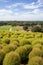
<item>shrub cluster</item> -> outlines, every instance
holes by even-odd
[[[30,60],[32,57],[38,56],[42,57],[43,54],[42,53],[41,49],[37,48],[35,48],[30,52],[29,57]]]
[[[19,54],[21,61],[21,63],[26,63],[27,59],[28,59],[28,55],[31,51],[32,49],[31,45],[26,45],[18,47],[15,51],[16,52]]]
[[[23,45],[31,44],[31,42],[29,40],[25,39],[21,39],[20,42],[20,46],[25,46]]]
[[[3,47],[3,51],[6,53],[8,53],[12,51],[15,51],[17,47],[18,46],[10,44],[8,45],[7,45]]]
[[[5,52],[2,50],[0,50],[0,65],[2,65],[5,55]]]
[[[22,64],[26,65],[24,64],[28,65],[43,65],[43,33],[37,32],[28,32],[24,31],[26,32],[23,31],[19,32],[21,31],[16,32],[18,31],[10,31],[12,32],[6,31],[0,31],[0,65],[18,65]],[[40,61],[40,62],[39,63],[39,61]],[[28,63],[29,64],[27,64],[27,63]]]
[[[11,53],[6,54],[5,59],[4,57],[3,65],[20,65],[20,58],[18,54],[14,52],[9,52]]]
[[[29,60],[28,65],[43,65],[43,59],[40,57],[36,56],[34,57],[33,57]]]

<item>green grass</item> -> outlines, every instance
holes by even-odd
[[[13,32],[15,30],[16,31],[23,30],[23,28],[14,26],[13,27],[8,25],[6,26],[0,26],[0,30],[4,30],[2,31],[6,30],[10,30],[11,27]]]

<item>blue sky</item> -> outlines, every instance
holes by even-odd
[[[0,22],[2,20],[6,21],[7,20],[21,20],[34,21],[34,20],[37,21],[43,21],[43,0],[0,0]]]

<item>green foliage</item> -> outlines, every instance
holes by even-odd
[[[31,58],[38,56],[38,57],[42,57],[43,58],[43,33],[40,33],[40,32],[27,32],[27,31],[24,32],[24,31],[7,31],[5,30],[5,31],[0,31],[0,59],[2,60],[0,61],[0,65],[4,62],[3,60],[6,55],[11,52],[14,52],[14,53],[19,54],[19,57],[20,57],[20,61],[22,64],[27,64],[28,63],[28,60],[30,61]],[[9,62],[11,62],[9,58]],[[1,55],[2,55],[2,58]],[[13,63],[13,62],[11,64]],[[3,54],[3,55],[2,54]],[[3,56],[4,55],[4,56]],[[10,55],[11,56],[11,55]],[[29,57],[28,57],[29,56]],[[8,62],[8,61],[7,61]],[[8,63],[9,64],[9,63]],[[15,64],[16,65],[16,64]],[[18,65],[18,64],[17,65]]]
[[[42,45],[40,44],[36,44],[32,47],[34,48],[37,48],[42,49]]]
[[[43,40],[37,39],[35,39],[32,43],[33,46],[37,44],[39,44],[43,45]]]
[[[11,44],[19,46],[19,43],[17,41],[13,41],[9,44]]]
[[[25,39],[21,39],[19,44],[21,45],[19,46],[25,46],[23,45],[32,44],[28,41],[30,40],[28,40],[24,38]]]
[[[17,38],[11,38],[10,43],[11,44],[19,46],[19,42]]]
[[[6,54],[5,59],[4,57],[3,65],[20,65],[20,58],[18,54],[14,52],[9,52],[11,53]]]
[[[17,47],[18,46],[10,44],[8,45],[7,45],[3,47],[3,51],[6,53],[8,53],[12,51],[15,51]]]
[[[32,46],[30,45],[24,45],[23,47],[26,51],[27,55],[28,57],[28,55],[32,50]]]
[[[0,50],[0,65],[2,65],[3,60],[5,55],[5,52],[2,50]]]
[[[31,51],[32,49],[31,45],[26,45],[22,46],[19,47],[14,51],[18,53],[21,59],[21,63],[26,63],[27,59],[28,59],[28,55]]]
[[[3,49],[4,46],[2,45],[4,44],[0,44],[0,49]]]
[[[28,30],[28,26],[23,26],[23,28],[26,32]]]
[[[22,47],[24,46],[21,46],[19,47],[14,51],[18,53],[22,61],[23,60],[27,58],[27,54],[25,48]]]
[[[36,57],[32,57],[28,62],[28,65],[43,65],[43,59],[41,57],[35,56]]]
[[[39,26],[35,26],[30,30],[33,32],[41,32],[41,27]]]
[[[33,50],[31,51],[29,55],[29,59],[31,59],[33,57],[38,56],[42,57],[42,50],[38,48],[33,48]]]
[[[8,38],[4,38],[3,41],[3,43],[8,44],[10,43],[10,39]]]

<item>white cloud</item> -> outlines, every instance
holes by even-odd
[[[8,10],[2,9],[4,10],[0,10],[0,15],[1,13],[0,18],[0,20],[32,20],[30,21],[35,20],[43,20],[43,11],[41,14],[40,10],[35,9],[34,11],[31,12],[33,13],[29,12],[21,12],[21,13],[10,11],[12,10]],[[39,13],[38,14],[38,12],[39,12]],[[13,14],[12,15],[12,13],[13,13]]]
[[[15,8],[15,7],[24,5],[24,3],[16,3],[12,4],[6,7],[9,8]]]
[[[42,1],[40,0],[39,2],[39,0],[36,2],[32,2],[31,4],[27,4],[21,5],[25,8],[23,9],[38,9],[38,8],[43,6],[42,2],[43,4],[43,0]],[[41,1],[41,2],[40,3],[40,1]]]
[[[11,10],[1,9],[0,11],[0,15],[5,15],[8,14],[6,15],[11,14],[13,13]]]
[[[43,4],[43,0],[38,0],[38,3]]]
[[[36,9],[32,12],[35,14],[39,13],[41,12],[37,9]]]
[[[32,12],[32,13],[37,14],[43,14],[43,11],[39,10],[41,9],[34,9]]]
[[[43,4],[40,4],[39,0],[37,2],[33,2],[29,4],[23,3],[17,3],[7,6],[7,8],[15,8],[19,6],[25,9],[37,9],[42,6],[43,6]],[[41,1],[41,3],[42,3],[42,2]]]
[[[36,3],[35,2],[33,2],[31,4],[26,4],[26,3],[16,3],[8,6],[6,7],[9,8],[9,10],[3,9],[0,10],[0,20],[31,20],[32,21],[32,20],[43,20],[43,10],[42,11],[40,9],[38,9],[39,7],[43,6],[42,3],[43,3],[43,0],[39,0]],[[19,9],[16,8],[18,6],[21,6],[22,8],[24,8],[24,9],[33,9],[33,11],[29,12],[26,11],[26,12],[23,12],[23,11],[17,12]],[[13,11],[10,8],[13,8]],[[5,1],[5,0],[2,0],[2,1]],[[1,0],[0,0],[1,1]],[[6,0],[7,1],[7,0]]]
[[[26,4],[22,6],[26,9],[34,9],[40,7],[38,5],[30,4]]]

